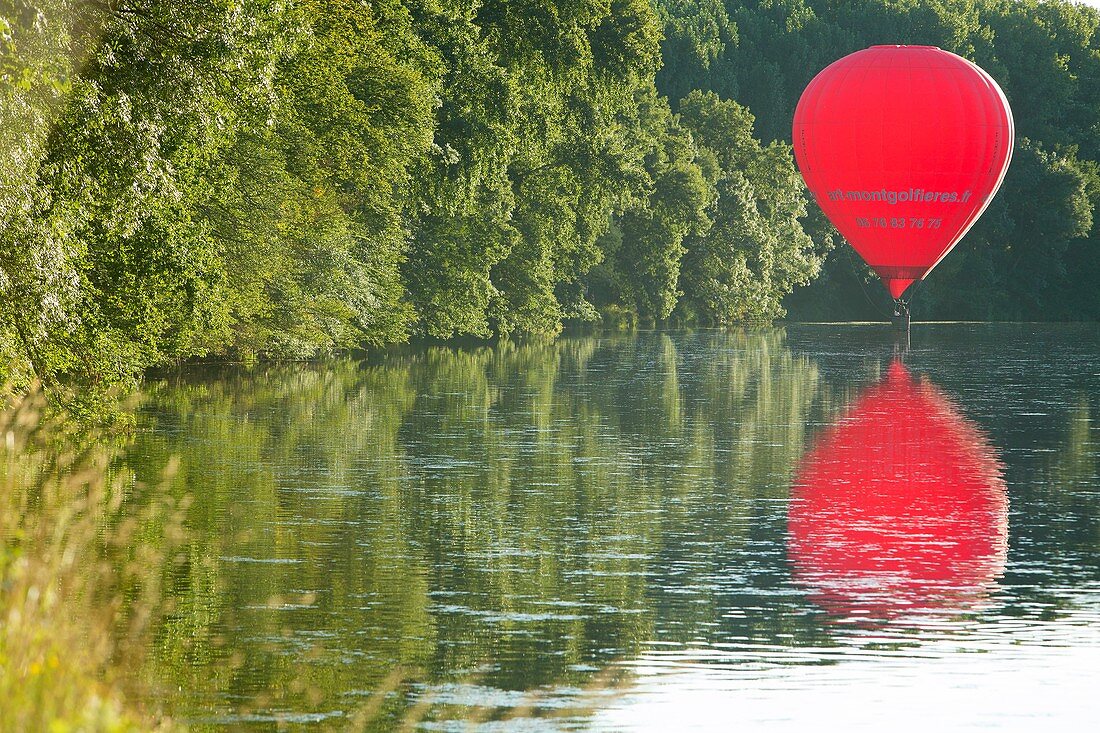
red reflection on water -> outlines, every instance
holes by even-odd
[[[968,609],[979,605],[1003,570],[1007,548],[1007,498],[1000,463],[990,442],[937,387],[925,380],[914,380],[899,361],[894,361],[884,380],[863,392],[836,423],[827,429],[802,462],[793,484],[789,523],[789,554],[796,582],[807,588],[812,599],[832,614],[883,619],[931,609]]]

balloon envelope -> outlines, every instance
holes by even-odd
[[[1012,114],[1002,90],[986,72],[962,57],[931,46],[874,46],[839,59],[819,73],[804,90],[794,115],[793,138],[796,160],[808,188],[829,219],[886,284],[892,296],[898,299],[913,281],[922,279],[948,253],[979,217],[1001,184],[1011,158],[1014,136]]]
[[[809,590],[810,598],[835,615],[885,619],[910,612],[974,607],[985,597],[1004,567],[1007,549],[1007,497],[1000,464],[993,449],[981,432],[931,383],[914,381],[899,362],[892,364],[885,380],[861,394],[839,421],[826,430],[801,463],[793,485],[789,522],[788,552],[796,582]]]

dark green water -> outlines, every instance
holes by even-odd
[[[923,730],[932,726],[1034,729],[1100,721],[1095,685],[1100,673],[1100,332],[1096,326],[916,325],[904,363],[922,411],[898,423],[919,426],[929,411],[932,429],[894,428],[895,408],[880,400],[895,347],[885,326],[801,326],[741,333],[703,331],[565,338],[548,343],[461,348],[416,348],[328,364],[188,371],[149,385],[128,463],[151,478],[175,455],[181,463],[174,490],[193,494],[186,559],[172,580],[175,607],[152,651],[171,712],[198,728],[505,730],[817,729],[829,722],[853,729]],[[864,460],[873,478],[851,490],[862,505],[829,499],[837,513],[812,517],[810,537],[796,538],[800,496],[818,485],[810,465],[847,471]],[[963,488],[945,500],[934,487],[883,510],[874,492],[945,485],[945,469]],[[878,569],[846,573],[837,558],[858,553],[868,546]],[[858,430],[883,437],[883,446],[833,449]]]

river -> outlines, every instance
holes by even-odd
[[[802,325],[738,332],[704,330],[565,337],[551,341],[457,347],[415,346],[318,364],[188,369],[148,382],[139,407],[137,436],[123,460],[149,484],[173,460],[179,469],[164,490],[190,495],[187,541],[167,589],[174,606],[151,643],[150,664],[170,713],[198,729],[412,729],[450,731],[784,730],[1081,729],[1100,720],[1100,439],[1100,327],[1068,325],[914,324],[912,345],[903,352],[884,325]]]

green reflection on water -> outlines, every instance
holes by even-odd
[[[172,585],[177,604],[160,637],[160,673],[181,689],[178,713],[202,717],[352,712],[399,667],[408,681],[475,681],[504,690],[581,686],[608,663],[635,654],[641,642],[655,638],[683,642],[709,637],[718,615],[714,577],[728,558],[715,547],[736,548],[769,531],[781,546],[782,522],[760,520],[757,499],[784,498],[792,469],[805,447],[808,417],[821,392],[816,366],[786,349],[781,330],[756,333],[590,337],[465,349],[438,348],[392,353],[369,364],[350,361],[197,374],[163,380],[147,389],[141,434],[128,461],[153,472],[175,454],[182,461],[175,490],[193,495],[191,545]],[[386,728],[407,700],[395,693],[376,724]],[[798,625],[762,612],[753,623]]]

